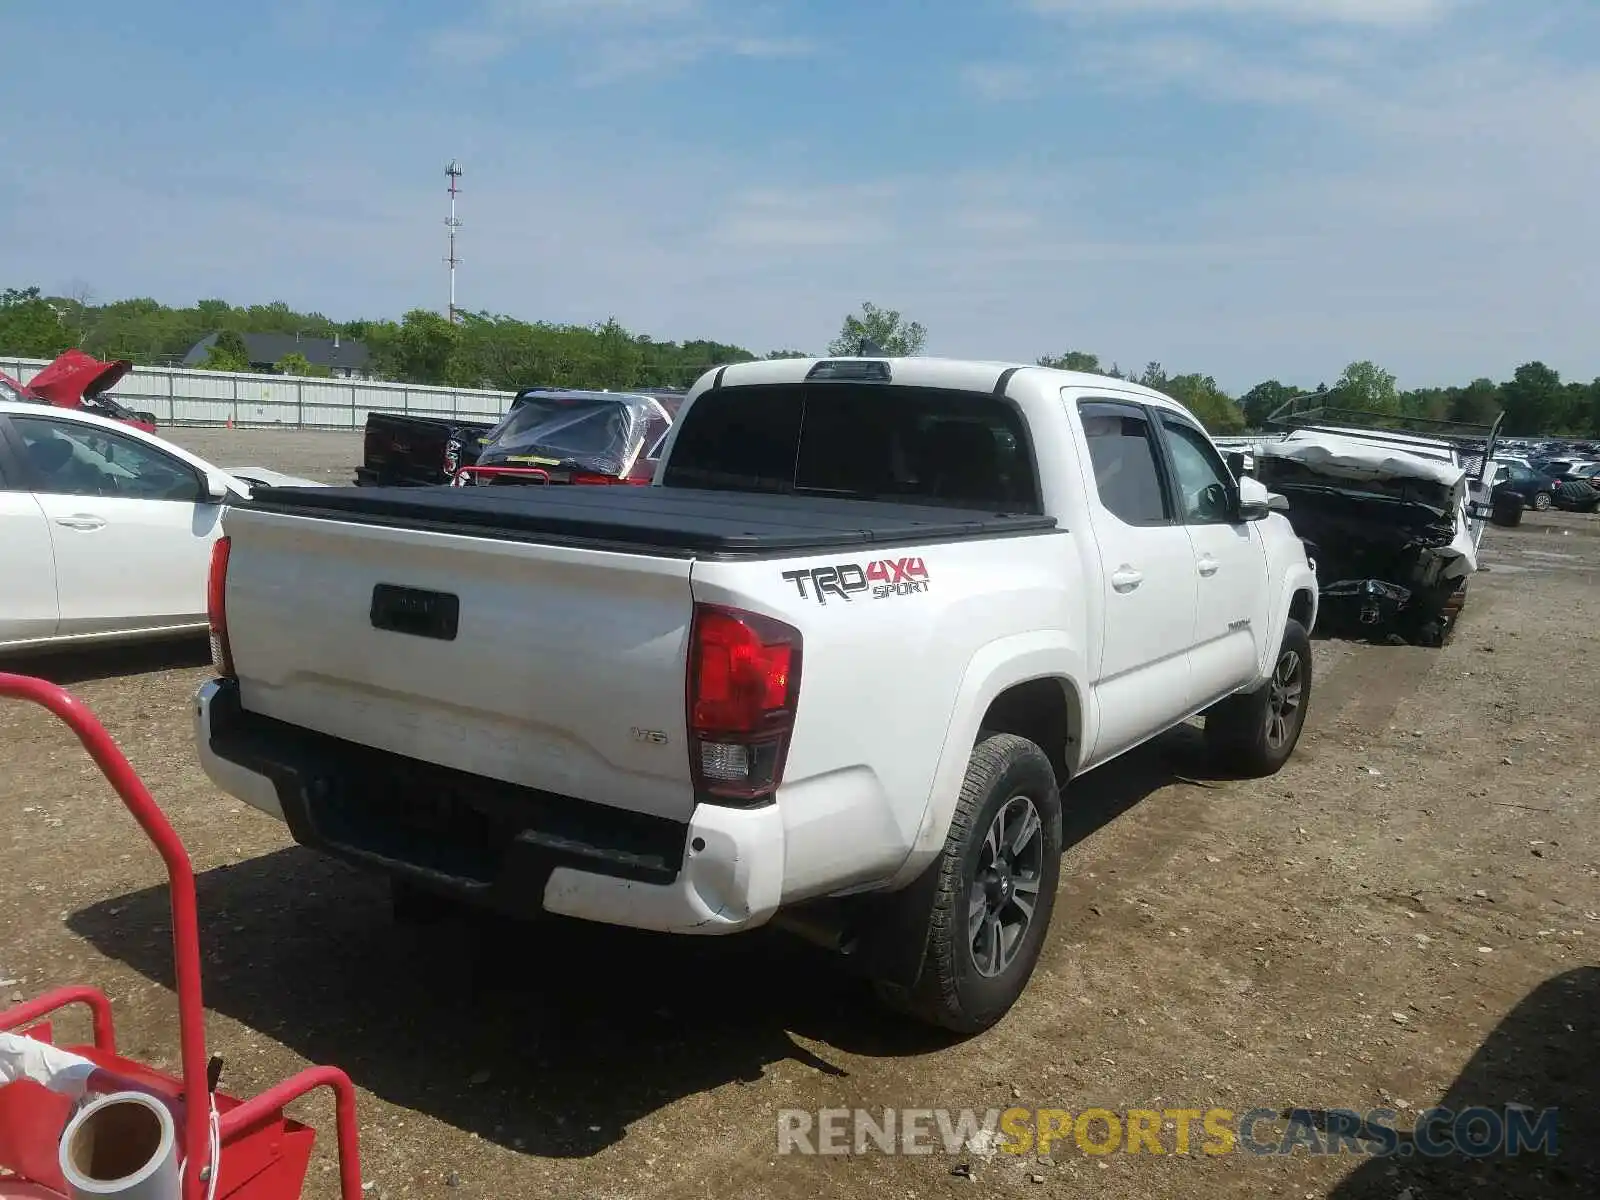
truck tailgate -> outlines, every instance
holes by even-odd
[[[689,559],[495,540],[443,532],[390,528],[247,509],[230,509],[224,528],[232,540],[226,598],[231,646],[245,710],[373,748],[531,788],[681,821],[694,809],[685,738],[685,658],[692,607]],[[443,595],[433,603],[406,589]]]

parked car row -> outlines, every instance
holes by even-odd
[[[1496,493],[1512,493],[1526,506],[1542,512],[1552,509],[1580,512],[1600,511],[1600,463],[1583,463],[1567,460],[1541,460],[1542,466],[1528,465],[1519,461],[1496,458],[1492,485]]]

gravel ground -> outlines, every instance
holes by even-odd
[[[394,926],[379,883],[294,846],[276,823],[216,794],[195,764],[186,700],[207,673],[204,646],[53,658],[25,665],[70,686],[101,716],[179,828],[199,872],[212,1049],[225,1057],[224,1088],[248,1095],[313,1060],[342,1065],[357,1083],[369,1195],[869,1198],[1026,1193],[1127,1198],[1554,1196],[1600,1195],[1600,963],[1600,837],[1593,814],[1600,768],[1592,724],[1600,519],[1549,514],[1492,533],[1455,639],[1442,651],[1318,641],[1310,723],[1296,758],[1274,779],[1245,783],[1210,780],[1187,727],[1079,782],[1066,795],[1071,826],[1056,927],[1029,993],[1000,1027],[961,1044],[923,1035],[881,1014],[862,987],[820,955],[773,934],[710,942],[663,939],[596,927]],[[177,1056],[162,870],[77,745],[42,713],[0,706],[6,853],[0,902],[0,1000],[71,982],[97,982],[112,993],[126,1050],[170,1069]],[[1190,1154],[1089,1156],[1067,1139],[1051,1155],[777,1156],[776,1115],[783,1108],[1331,1108],[1399,1110],[1401,1125],[1430,1104],[1561,1106],[1557,1157],[1486,1161]],[[360,447],[357,435],[191,430],[176,439],[222,465],[258,464],[341,483]],[[322,1129],[307,1195],[333,1196],[329,1114],[312,1101],[295,1110]]]

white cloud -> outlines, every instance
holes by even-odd
[[[1272,19],[1295,23],[1393,27],[1423,26],[1434,23],[1463,7],[1462,0],[1023,0],[1027,8],[1039,14],[1112,18],[1131,17],[1240,17]]]

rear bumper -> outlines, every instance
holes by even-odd
[[[361,747],[242,711],[235,682],[212,679],[195,696],[196,743],[202,767],[219,789],[286,823],[298,843],[478,906],[524,918],[548,913],[661,932],[721,934],[762,926],[778,908],[783,889],[785,835],[777,806],[747,811],[700,804],[685,824],[508,785]]]

